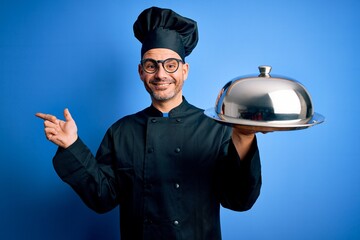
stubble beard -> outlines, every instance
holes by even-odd
[[[148,88],[146,88],[148,92],[154,100],[158,101],[162,101],[162,102],[170,100],[174,98],[181,90],[183,86],[183,84],[180,86],[179,86],[167,94],[163,94],[155,92]]]
[[[165,95],[160,93],[153,92],[149,92],[151,96],[154,100],[161,101],[166,101],[171,99],[175,97],[176,93],[176,91],[175,90]]]

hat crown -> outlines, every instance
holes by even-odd
[[[170,9],[164,9],[156,7],[150,7],[152,8],[145,9],[138,17],[133,26],[134,33],[135,37],[142,43],[141,57],[147,51],[153,48],[168,48],[178,53],[182,59],[189,55],[196,46],[198,41],[198,34],[197,23],[193,20],[182,16]]]

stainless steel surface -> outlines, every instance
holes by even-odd
[[[223,119],[216,113],[215,108],[210,108],[204,112],[207,116],[225,124],[230,124],[241,125],[244,129],[256,131],[260,132],[281,131],[299,130],[311,127],[318,124],[323,122],[325,117],[320,114],[315,113],[311,119],[307,123],[284,124],[265,122],[249,120],[237,119]]]
[[[227,83],[221,90],[216,100],[215,108],[209,109],[205,112],[206,115],[220,122],[247,126],[252,129],[260,131],[266,129],[270,131],[303,129],[320,123],[324,121],[324,116],[314,112],[311,97],[309,93],[302,84],[290,78],[270,75],[271,66],[259,66],[260,75],[256,76],[239,77]]]

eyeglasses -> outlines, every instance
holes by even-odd
[[[145,59],[144,59],[140,62],[142,67],[146,73],[152,74],[156,73],[159,69],[159,65],[157,64],[161,63],[164,69],[167,73],[173,73],[177,71],[179,67],[179,62],[183,63],[183,61],[179,59],[174,58],[170,58],[163,60],[156,60],[149,58]]]

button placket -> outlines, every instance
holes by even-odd
[[[144,221],[145,224],[152,224],[152,220],[148,218],[145,218]]]
[[[172,193],[176,199],[181,200],[182,192],[180,185],[181,181],[181,173],[178,167],[181,163],[182,149],[183,129],[180,125],[184,123],[181,118],[172,118],[171,114],[169,114],[169,118],[149,118],[146,138],[147,136],[147,146],[145,151],[148,156],[146,158],[146,170],[149,170],[148,174],[144,174],[144,181],[145,205],[144,209],[145,217],[144,221],[148,226],[154,220],[157,225],[157,220],[155,219],[151,219],[151,209],[154,199],[152,194],[154,189],[157,189],[158,185],[151,187],[148,183],[152,181],[152,175],[153,171],[150,171],[154,165],[159,166],[166,166],[174,170],[173,175],[169,176],[165,174],[168,178],[167,185],[173,189]],[[180,215],[178,211],[175,211],[170,219],[168,219],[170,224],[175,228],[179,228],[181,226],[180,221],[178,218]],[[170,142],[164,141],[160,138],[153,137],[155,136],[165,136],[170,134],[177,136]],[[154,161],[162,156],[163,151],[165,151],[167,155],[171,156],[162,162]],[[175,209],[178,207],[178,201],[173,202]]]

